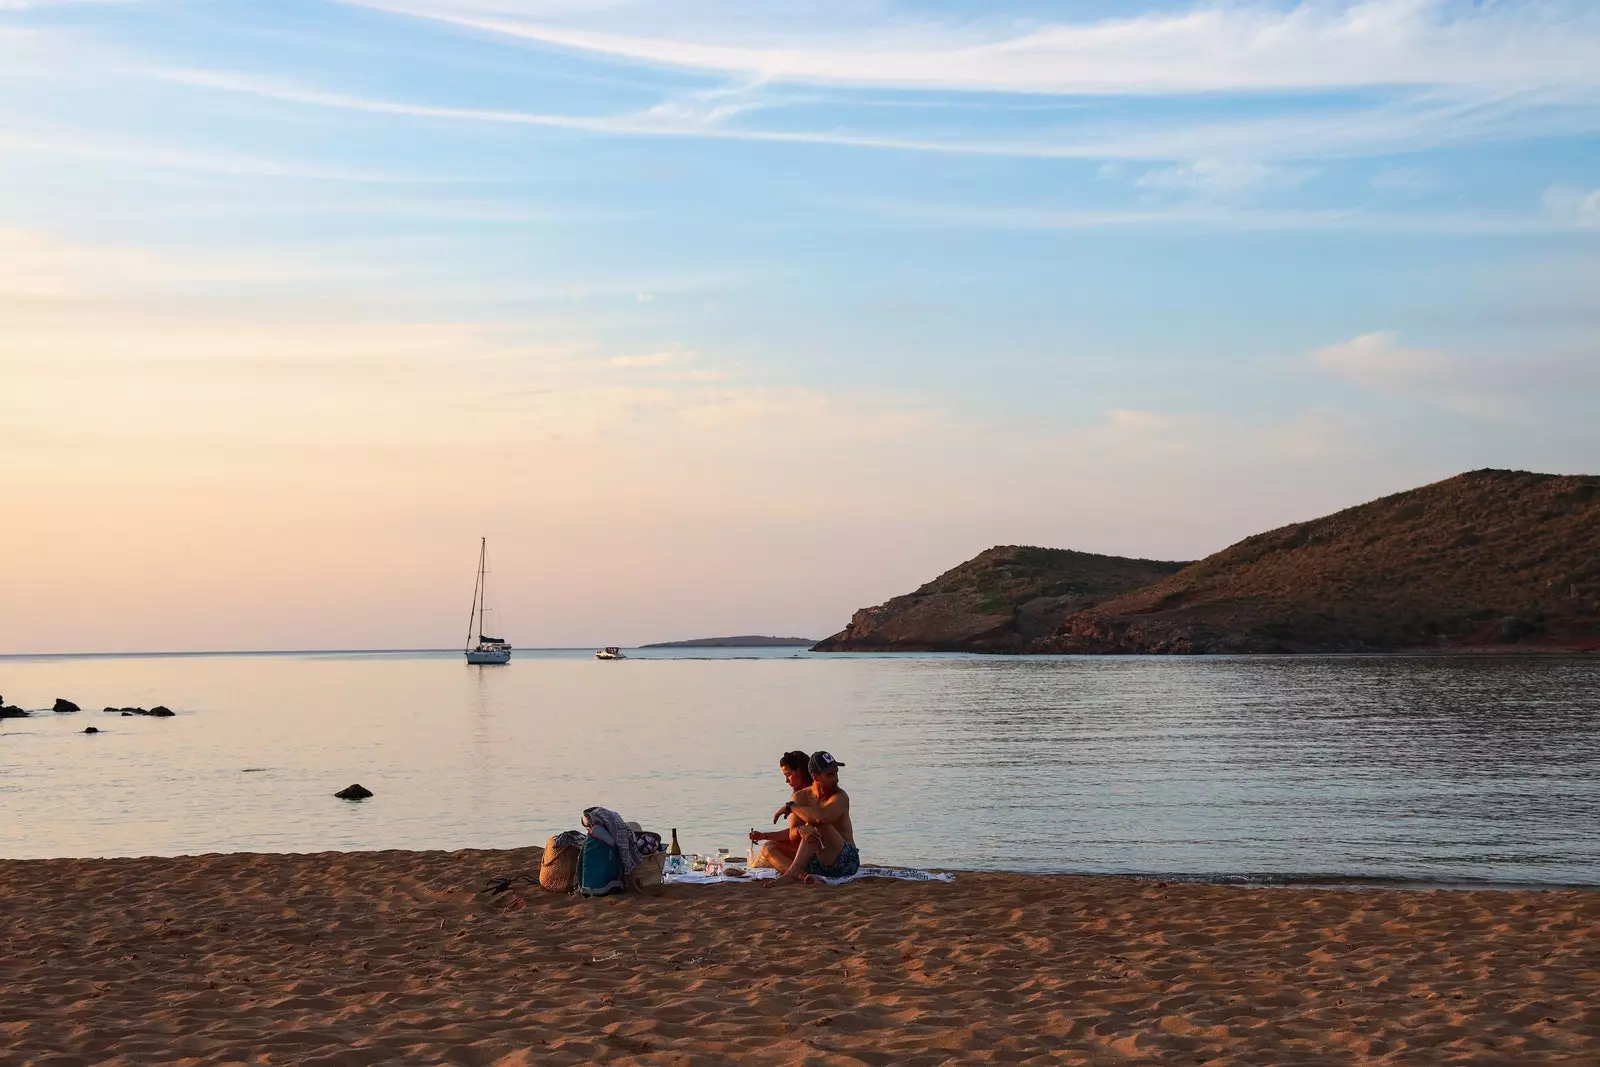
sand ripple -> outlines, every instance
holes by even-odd
[[[766,890],[752,885],[668,886],[661,895],[584,901],[528,890],[492,898],[476,893],[488,877],[537,871],[536,850],[0,862],[0,1062],[8,1064],[464,1064],[936,1064],[948,1062],[1138,1064],[1600,1063],[1600,892],[1339,891],[1154,884],[1107,878],[964,875],[955,883],[861,883],[833,889]]]

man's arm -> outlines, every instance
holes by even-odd
[[[794,814],[794,809],[800,804],[812,798],[809,788],[793,791],[790,803],[785,806],[789,811],[786,828],[780,831],[766,832],[759,834],[762,840],[773,841],[790,840],[799,841],[799,836],[796,832],[802,823],[798,815]],[[785,810],[781,808],[779,813],[774,817],[774,821],[783,816]]]
[[[847,793],[841,790],[829,797],[819,805],[795,803],[791,809],[791,814],[799,818],[801,822],[811,825],[819,825],[838,822],[849,813],[849,799]]]

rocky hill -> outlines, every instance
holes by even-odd
[[[1481,470],[1248,538],[1153,584],[1104,601],[1068,616],[1052,637],[1029,646],[1031,651],[1185,653],[1349,651],[1497,646],[1600,648],[1600,477]]]
[[[815,645],[816,651],[963,651],[1022,652],[1053,633],[1065,617],[1101,601],[1162,579],[1186,566],[1182,563],[1123,558],[1059,549],[1001,545],[986,551],[906,595],[896,597],[881,605],[857,611],[847,628]]]

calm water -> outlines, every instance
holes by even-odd
[[[529,845],[577,824],[582,807],[600,802],[661,831],[675,826],[689,851],[735,848],[786,799],[775,761],[783,749],[827,747],[842,760],[867,861],[988,869],[1600,884],[1600,658],[1145,659],[1135,658],[823,657],[783,650],[770,653],[662,653],[606,665],[581,652],[521,653],[509,668],[467,668],[456,653],[0,658],[0,690],[7,702],[40,709],[62,695],[91,710],[0,723],[0,857],[33,857]],[[180,713],[167,721],[104,715],[100,706],[162,703]],[[357,780],[377,795],[356,805],[329,794]]]

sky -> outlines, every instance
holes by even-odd
[[[615,644],[750,632],[818,637],[993,544],[1038,544],[1149,558],[1195,559],[1257,532],[1479,467],[1600,472],[1600,6],[1587,0],[1334,0],[715,3],[697,0],[0,0],[0,652],[457,647],[465,637],[479,537],[487,537],[503,635],[522,647]]]

